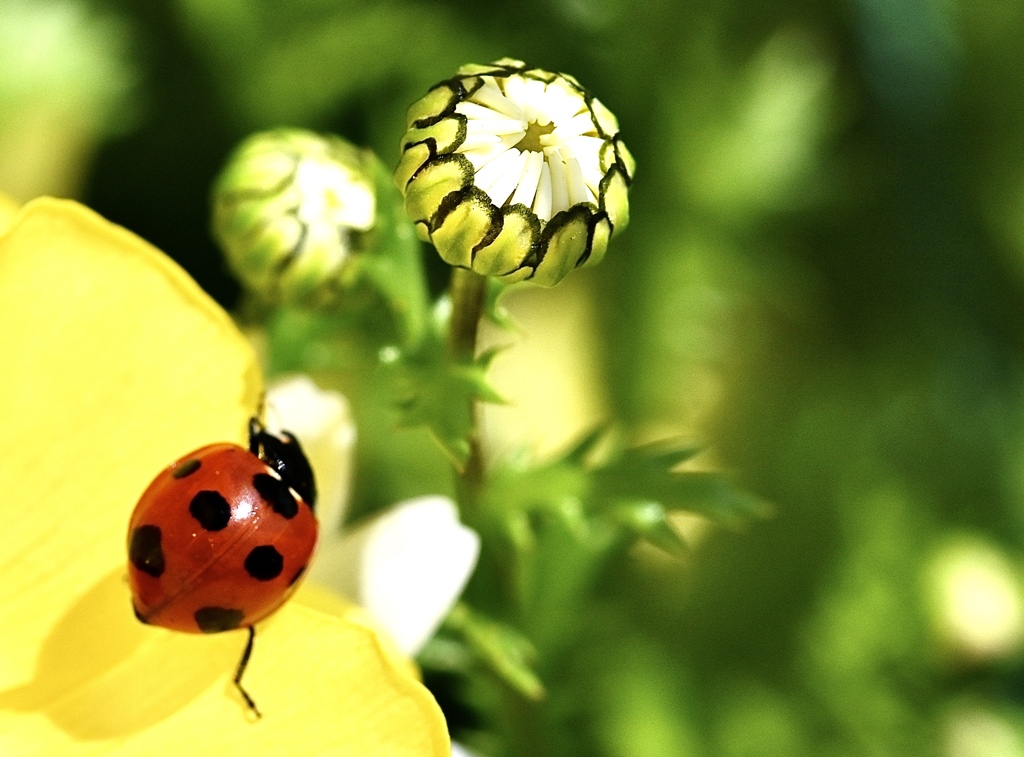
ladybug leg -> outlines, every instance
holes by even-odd
[[[241,684],[241,680],[247,666],[252,653],[255,635],[255,630],[253,626],[248,626],[249,634],[248,639],[235,673],[233,680],[235,686],[245,701],[250,710],[254,713],[257,718],[261,718],[262,716],[254,701]]]

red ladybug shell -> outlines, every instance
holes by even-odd
[[[202,447],[167,467],[149,486],[135,508],[128,528],[129,578],[136,615],[143,622],[185,632],[210,633],[253,625],[276,610],[293,592],[310,559],[316,544],[318,527],[313,511],[261,458],[237,445],[222,443]]]

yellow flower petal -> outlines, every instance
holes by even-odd
[[[376,633],[382,653],[388,658],[392,665],[410,677],[419,680],[421,676],[420,671],[415,662],[401,652],[389,634],[376,632],[376,622],[365,609],[337,594],[322,588],[315,583],[306,582],[299,589],[291,602],[344,619],[348,622],[359,625]]]
[[[178,266],[141,240],[74,203],[40,199],[27,205],[0,243],[0,442],[0,482],[5,493],[0,514],[0,754],[123,755],[156,754],[292,754],[299,737],[304,753],[416,755],[447,755],[447,737],[437,704],[381,647],[373,630],[355,618],[327,614],[293,602],[260,628],[245,684],[266,716],[253,723],[229,681],[246,637],[243,632],[196,637],[141,625],[133,618],[125,578],[126,523],[136,500],[156,471],[186,451],[214,440],[244,440],[246,422],[258,400],[260,381],[251,350],[228,317]]]

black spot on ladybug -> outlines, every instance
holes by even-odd
[[[236,629],[241,625],[244,617],[243,610],[211,606],[201,608],[194,613],[194,618],[201,631],[205,633],[214,633]]]
[[[172,477],[176,479],[182,479],[196,472],[201,466],[201,461],[197,459],[193,458],[183,462],[172,470]]]
[[[283,557],[272,545],[262,545],[252,549],[246,558],[244,565],[246,570],[253,578],[263,581],[268,581],[274,579],[283,571]]]
[[[287,519],[293,518],[298,512],[298,505],[294,496],[289,488],[283,481],[266,473],[259,473],[254,476],[253,485],[262,498],[269,504],[274,511]]]
[[[302,576],[306,570],[309,564],[304,564],[293,576],[290,580],[288,584],[290,586],[295,584]]]
[[[210,490],[204,490],[197,493],[193,498],[189,507],[189,512],[206,531],[218,531],[223,529],[227,526],[230,519],[231,511],[229,503],[220,493]]]
[[[165,560],[161,545],[161,531],[159,527],[152,525],[145,525],[135,528],[131,535],[129,549],[129,558],[132,565],[140,571],[154,577],[160,577],[165,569]]]

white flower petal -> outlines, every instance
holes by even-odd
[[[521,77],[517,76],[505,77],[498,86],[503,87],[505,97],[509,100],[518,104],[524,112],[527,121],[533,120],[531,111],[532,105],[532,99],[527,88],[527,81]]]
[[[552,198],[551,183],[551,177],[549,164],[545,161],[542,166],[536,197],[534,201],[533,210],[541,221],[545,222],[551,219]]]
[[[582,96],[573,91],[568,89],[561,81],[557,79],[546,86],[543,99],[538,106],[550,117],[551,122],[557,125],[570,120],[576,115],[587,108]]]
[[[402,502],[346,536],[325,557],[334,569],[330,586],[362,605],[388,630],[405,653],[413,657],[435,631],[459,597],[475,566],[479,553],[479,536],[459,522],[456,506],[447,497],[431,496]]]
[[[530,79],[517,79],[517,101],[522,103],[522,110],[526,117],[526,121],[532,123],[538,123],[543,114],[539,109],[544,93],[544,83]]]
[[[500,119],[478,120],[474,119],[467,122],[467,133],[472,133],[477,131],[490,134],[503,135],[518,133],[523,136],[526,130],[524,122],[514,119]]]
[[[594,132],[594,124],[588,111],[577,115],[566,121],[561,121],[551,135],[560,142],[567,142],[573,138],[581,135]]]
[[[514,135],[499,138],[499,142],[488,147],[484,147],[466,151],[464,154],[470,161],[477,172],[489,163],[499,157],[510,149],[519,141],[520,137]]]
[[[348,401],[338,392],[320,389],[308,376],[300,375],[278,380],[268,387],[266,395],[266,425],[269,431],[278,434],[285,430],[293,433],[301,445],[313,469],[318,491],[317,511],[325,536],[339,533],[347,505],[351,483],[353,450],[356,438],[356,431]]]
[[[568,189],[569,201],[569,206],[587,202],[588,200],[587,188],[578,162],[575,157],[568,157],[566,161],[566,177]]]
[[[535,80],[524,80],[523,87],[523,91],[526,104],[526,109],[528,116],[528,120],[536,123],[541,126],[545,126],[551,123],[551,118],[543,110],[542,105],[546,85],[543,82]]]
[[[470,151],[501,144],[503,139],[500,136],[478,131],[474,133],[469,133],[467,128],[467,136],[459,148],[459,152],[466,153]]]
[[[552,195],[551,206],[552,216],[569,207],[569,198],[568,183],[564,164],[559,150],[554,149],[549,151],[547,163],[550,168],[551,178],[551,191]]]
[[[488,192],[518,160],[521,153],[517,148],[511,148],[476,172],[475,183],[483,191]]]
[[[595,159],[599,159],[600,151],[605,142],[601,138],[587,135],[577,135],[565,143],[573,150],[573,154],[582,159],[586,155],[588,159],[592,155]]]
[[[499,120],[508,119],[509,115],[501,111],[475,103],[471,101],[463,101],[456,105],[455,110],[470,119],[481,120]],[[517,122],[522,120],[516,118]]]
[[[526,158],[526,165],[512,198],[510,204],[522,204],[529,208],[533,204],[538,188],[544,161],[543,154],[535,151],[529,151],[524,154]]]
[[[471,101],[477,102],[508,117],[525,121],[529,120],[526,116],[522,108],[503,94],[492,77],[488,77],[485,82],[474,94]]]
[[[527,154],[514,149],[518,154],[515,160],[511,161],[501,176],[493,183],[488,192],[494,205],[501,208],[516,189],[528,165]]]
[[[578,161],[586,184],[592,195],[596,198],[599,193],[599,188],[603,175],[600,169],[600,151],[603,141],[599,138],[584,136],[577,136],[563,146],[563,151],[568,150]]]
[[[545,127],[545,131],[554,128],[555,124],[552,123],[552,117],[543,106],[543,102],[534,102],[534,111],[535,117],[530,121],[541,127]]]
[[[477,172],[489,163],[507,151],[509,148],[503,145],[498,145],[493,147],[474,149],[463,153],[473,166]]]

